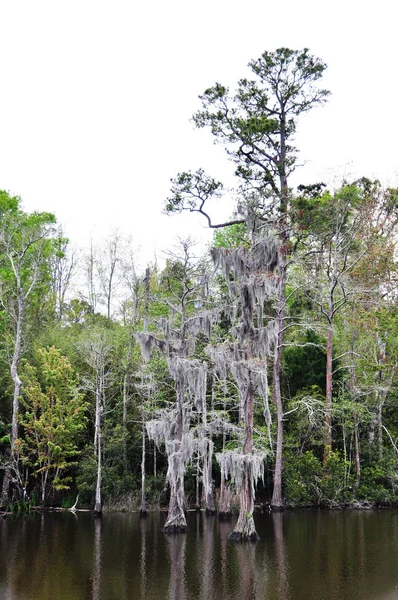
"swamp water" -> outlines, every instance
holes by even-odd
[[[22,517],[0,518],[0,600],[301,600],[379,600],[398,599],[398,510],[379,511],[301,511],[255,516],[257,530],[262,539],[256,544],[237,545],[226,540],[234,522],[222,523],[215,518],[193,513],[188,514],[189,534],[176,536],[165,536],[161,530],[167,514],[151,514],[141,521],[137,514],[106,514],[98,521],[88,513],[38,513]]]

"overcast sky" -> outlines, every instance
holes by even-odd
[[[167,217],[160,215],[170,180],[178,171],[203,167],[217,178],[226,178],[231,170],[222,148],[213,145],[210,132],[194,130],[189,118],[199,106],[197,96],[216,81],[232,85],[248,73],[247,62],[264,51],[286,46],[295,49],[307,47],[329,65],[322,84],[333,92],[327,105],[310,112],[300,123],[297,140],[305,166],[295,176],[295,183],[328,180],[347,174],[372,176],[397,186],[396,144],[398,139],[396,14],[393,0],[365,1],[271,0],[151,0],[107,0],[0,0],[0,188],[22,197],[25,209],[53,211],[75,245],[84,246],[90,238],[99,239],[116,227],[133,236],[136,246],[141,246],[144,260],[150,260],[178,234],[205,237],[204,224],[196,216]]]

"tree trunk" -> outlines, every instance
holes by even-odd
[[[377,408],[377,416],[378,438],[378,450],[379,460],[381,461],[383,458],[383,427],[382,412],[383,406],[380,402]]]
[[[196,475],[195,479],[196,487],[196,495],[195,510],[199,513],[201,509],[200,492],[200,475],[199,458],[199,454],[197,458],[196,471]]]
[[[123,404],[122,423],[124,436],[123,445],[123,460],[125,472],[127,472],[128,463],[127,460],[127,395],[127,382],[128,376],[126,372],[123,381]]]
[[[10,442],[11,448],[11,466],[6,468],[3,479],[2,490],[0,505],[7,506],[9,495],[9,490],[12,479],[11,469],[18,475],[18,457],[15,451],[15,444],[18,437],[19,398],[22,383],[18,374],[18,367],[21,353],[22,333],[22,328],[24,315],[25,303],[22,291],[18,284],[18,306],[16,332],[13,356],[10,369],[11,375],[14,385],[12,411],[11,436]]]
[[[361,474],[360,457],[359,433],[359,428],[358,415],[356,411],[354,411],[354,441],[355,463],[355,470],[356,474],[355,489],[358,490],[360,483]]]
[[[220,485],[220,492],[219,499],[218,516],[220,520],[227,520],[231,518],[231,493],[226,483],[224,467],[221,461],[220,468],[220,474],[221,478]],[[223,433],[222,454],[225,450],[226,440],[226,433],[223,427]],[[225,413],[225,409],[226,411],[225,397],[227,394],[225,389],[223,408]]]
[[[273,371],[273,398],[277,412],[277,428],[276,451],[273,493],[271,504],[272,507],[279,509],[283,507],[282,483],[282,478],[283,462],[282,458],[283,448],[283,409],[280,384],[282,364],[282,352],[284,336],[285,306],[286,269],[284,263],[280,268],[279,301],[277,322],[278,326],[278,332],[274,354]],[[286,252],[282,250],[282,261],[285,262],[285,256]]]
[[[256,542],[259,538],[259,537],[256,531],[253,517],[254,505],[254,489],[252,467],[250,462],[246,467],[243,474],[241,491],[240,492],[240,510],[237,523],[233,532],[229,534],[228,538],[233,541],[241,542],[246,541],[251,541]]]
[[[101,441],[101,434],[99,430],[98,436],[97,457],[97,473],[96,492],[95,499],[94,516],[102,516],[101,486],[102,478],[102,464]]]
[[[44,474],[42,478],[42,486],[41,501],[42,505],[44,505],[46,497],[46,491],[48,475],[48,469],[46,469]]]
[[[253,517],[254,507],[254,486],[252,468],[250,461],[244,463],[242,480],[242,484],[240,492],[240,510],[238,520],[234,530],[229,536],[230,540],[239,542],[246,541],[257,541],[259,537],[256,531]],[[253,422],[254,400],[254,390],[251,384],[249,387],[245,404],[245,425],[243,454],[251,454],[253,450]]]
[[[211,440],[206,440],[206,450],[203,462],[203,485],[205,498],[206,516],[213,516],[216,514],[216,510],[214,498],[212,476],[212,465],[213,445]]]
[[[145,468],[146,444],[145,426],[143,410],[142,413],[142,449],[141,472],[141,496],[140,515],[144,517],[147,513],[146,493],[145,488],[146,479]]]
[[[14,384],[12,415],[11,444],[11,452],[14,463],[16,462],[17,458],[14,451],[15,443],[18,437],[19,396],[20,396],[21,381],[18,374],[18,367],[21,353],[22,333],[22,328],[24,313],[24,299],[20,288],[18,291],[18,309],[16,335],[15,339],[14,350],[11,367],[11,374]]]
[[[184,533],[188,531],[184,509],[185,502],[184,485],[184,477],[183,473],[184,469],[182,468],[180,472],[183,474],[170,481],[170,497],[167,520],[163,528],[164,533]],[[179,463],[181,459],[177,457],[176,462]],[[179,464],[175,468],[181,468]]]
[[[9,495],[9,491],[11,480],[11,471],[10,467],[7,467],[4,472],[2,487],[2,492],[0,500],[0,507],[6,507],[8,504]]]
[[[101,388],[98,388],[96,395],[96,404],[95,427],[95,447],[97,459],[97,475],[96,490],[95,501],[94,514],[99,517],[102,513],[101,489],[102,475],[102,464],[101,441]]]
[[[326,359],[326,394],[325,417],[324,448],[324,462],[325,462],[331,450],[332,442],[332,416],[331,418],[332,409],[333,373],[333,325],[331,311],[329,314],[329,321],[327,338]]]
[[[185,465],[182,450],[182,442],[184,427],[185,416],[184,409],[184,391],[181,382],[177,382],[177,392],[178,416],[176,426],[176,435],[173,444],[173,449],[168,458],[168,479],[170,487],[170,496],[167,520],[162,530],[166,533],[184,533],[188,531],[185,514],[185,504],[184,481]]]

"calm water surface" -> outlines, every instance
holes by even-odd
[[[306,600],[381,600],[398,599],[398,510],[381,511],[313,512],[300,511],[286,514],[256,515],[256,526],[261,539],[256,545],[236,545],[226,540],[233,523],[220,523],[217,519],[189,513],[189,534],[179,536],[165,536],[161,531],[166,514],[154,514],[141,521],[137,515],[107,514],[100,520],[94,520],[89,513],[60,513],[36,514],[22,518],[0,519],[0,600]]]

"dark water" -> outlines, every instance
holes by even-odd
[[[28,517],[0,519],[0,600],[213,600],[377,600],[398,599],[398,510],[355,512],[302,512],[256,516],[256,523],[261,539],[256,545],[236,545],[226,540],[232,523],[220,523],[217,519],[189,513],[190,533],[180,536],[166,536],[160,531],[166,515],[156,513],[141,521],[137,515],[116,514],[104,515],[103,520],[95,520],[87,513],[36,514]]]

